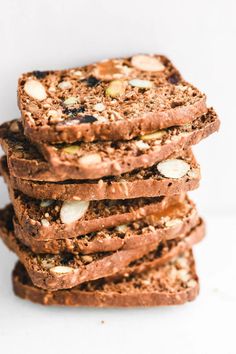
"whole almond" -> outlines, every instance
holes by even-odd
[[[156,71],[162,71],[166,68],[165,67],[159,59],[153,56],[147,55],[137,55],[132,57],[131,64],[136,68],[143,71],[155,72]]]
[[[45,89],[41,82],[38,81],[33,79],[28,79],[30,80],[27,80],[24,86],[24,90],[26,94],[35,99],[41,101],[45,100],[47,98],[47,94]]]
[[[87,201],[73,200],[69,201],[65,201],[62,206],[60,212],[60,218],[63,224],[69,224],[77,221],[83,217],[87,211],[87,210],[89,206],[89,202]]]

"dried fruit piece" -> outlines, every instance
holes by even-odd
[[[75,116],[80,113],[84,113],[85,111],[85,106],[81,105],[80,107],[76,108],[71,108],[67,107],[63,109],[63,113],[67,115],[70,115]]]
[[[124,76],[122,65],[119,65],[116,61],[112,60],[105,60],[105,61],[98,63],[95,67],[93,71],[94,76],[102,80],[107,80],[105,81],[111,80],[115,78],[120,78]]]
[[[158,171],[165,177],[170,178],[177,179],[182,177],[186,175],[190,169],[190,165],[186,162],[184,160],[178,159],[170,159],[168,160],[167,160],[160,162],[157,166]]]
[[[151,81],[147,80],[133,79],[134,80],[130,80],[129,83],[131,86],[145,89],[149,89],[149,88],[153,87],[153,83]]]
[[[82,218],[85,214],[89,206],[89,202],[87,201],[81,201],[74,200],[70,201],[65,201],[62,206],[60,212],[60,218],[63,224],[68,224],[72,223]]]
[[[79,159],[80,166],[81,165],[84,167],[89,167],[91,165],[96,164],[101,162],[101,156],[99,154],[95,154],[96,153],[92,154],[88,154],[83,156]]]
[[[94,87],[98,85],[101,81],[100,80],[93,76],[89,76],[86,80],[87,85],[90,87]]]
[[[71,145],[66,147],[65,146],[62,150],[64,153],[69,154],[73,154],[71,155],[77,154],[80,149],[80,146],[78,145]]]
[[[33,71],[33,75],[38,79],[44,79],[49,73],[49,71],[42,71],[36,70],[38,71]]]
[[[180,75],[177,73],[173,73],[172,75],[168,77],[168,82],[170,82],[170,83],[175,85],[178,84],[179,80],[180,82]]]
[[[163,137],[166,133],[166,131],[164,130],[159,130],[153,133],[148,134],[141,136],[140,135],[140,139],[145,140],[143,141],[150,140],[158,140],[163,138]]]
[[[50,267],[50,272],[57,275],[66,274],[73,272],[74,269],[72,267],[64,266],[56,266],[51,268]]]
[[[109,97],[115,98],[120,96],[124,94],[126,89],[127,83],[121,80],[113,80],[109,85],[106,90],[106,96],[111,96]]]
[[[82,116],[80,117],[80,121],[81,125],[83,123],[92,123],[98,120],[97,119],[97,118],[91,115],[84,115],[86,116]]]
[[[26,93],[26,94],[35,99],[41,101],[47,98],[46,90],[45,89],[41,82],[38,81],[33,79],[28,79],[30,80],[27,80],[24,86],[24,90]]]
[[[158,71],[162,71],[166,68],[165,67],[161,61],[157,58],[152,56],[146,55],[137,55],[132,57],[131,62],[132,66],[133,66],[138,69],[144,71],[148,71],[153,72]]]
[[[94,105],[94,110],[99,111],[97,112],[101,112],[105,110],[105,105],[102,103],[98,103]]]
[[[70,81],[63,81],[59,83],[58,86],[60,89],[65,90],[63,89],[68,89],[72,88],[72,85]]]
[[[68,106],[76,104],[78,102],[78,98],[76,97],[70,96],[72,97],[67,98],[63,103],[64,105]]]

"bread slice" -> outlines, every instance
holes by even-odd
[[[16,121],[7,122],[0,127],[0,140],[3,148],[8,158],[8,163],[10,171],[14,176],[27,179],[41,181],[61,181],[71,179],[83,180],[86,179],[96,179],[108,176],[115,176],[141,168],[147,168],[169,157],[172,153],[188,148],[219,129],[219,119],[213,110],[209,110],[207,114],[198,118],[190,124],[180,127],[173,127],[139,138],[128,141],[84,143],[78,143],[72,146],[59,145],[55,146],[42,144],[38,146],[49,163],[43,160],[37,161],[41,157],[26,140],[23,134],[20,123]],[[31,152],[33,152],[35,159],[31,159]]]
[[[96,140],[125,140],[130,139],[141,134],[145,134],[157,129],[161,129],[175,125],[186,124],[207,111],[205,95],[201,93],[193,86],[185,82],[170,61],[164,56],[139,55],[131,58],[113,59],[74,69],[58,71],[48,71],[42,72],[36,71],[22,75],[19,80],[18,91],[18,100],[23,119],[26,134],[32,141],[53,143],[64,142],[70,143],[80,140],[88,142]]]
[[[199,217],[194,204],[189,200],[176,204],[168,208],[161,218],[159,212],[153,214],[138,221],[118,226],[114,228],[106,229],[75,238],[59,239],[54,239],[42,241],[25,233],[18,221],[14,216],[12,204],[0,212],[0,217],[5,220],[9,220],[7,224],[10,225],[12,219],[14,219],[14,231],[15,235],[20,241],[31,249],[35,253],[48,253],[57,254],[61,253],[86,254],[114,251],[121,249],[128,249],[141,247],[151,243],[157,243],[164,239],[169,240],[186,234],[193,228],[199,224]]]
[[[25,266],[30,277],[35,286],[54,291],[61,289],[68,289],[88,281],[95,280],[101,278],[124,273],[127,266],[132,262],[141,258],[154,250],[160,257],[160,263],[167,260],[189,248],[195,243],[200,241],[205,234],[203,221],[197,226],[183,239],[183,235],[173,240],[159,242],[150,244],[137,248],[126,249],[113,252],[97,253],[89,255],[83,255],[79,254],[75,255],[69,253],[57,255],[45,254],[34,254],[30,249],[25,246],[16,238],[12,229],[10,229],[11,225],[4,224],[4,220],[1,220],[1,227],[0,231],[2,239],[9,249],[16,253],[20,260]]]
[[[140,274],[133,274],[122,278],[118,281],[108,281],[101,279],[83,284],[69,290],[61,290],[52,292],[35,287],[22,264],[18,262],[13,272],[12,278],[13,282],[13,288],[16,295],[24,299],[43,305],[66,306],[107,307],[134,307],[157,306],[178,305],[195,299],[199,291],[199,283],[195,268],[195,262],[191,251],[187,251],[176,258],[157,268],[152,268]]]
[[[158,171],[156,165],[145,169],[139,169],[132,172],[121,175],[122,176],[107,177],[97,180],[73,180],[61,182],[41,182],[23,179],[9,174],[6,157],[4,155],[0,160],[0,171],[6,182],[12,186],[12,188],[18,190],[31,197],[37,199],[79,200],[127,199],[145,197],[168,196],[185,192],[195,189],[199,186],[200,176],[200,168],[191,150],[173,154],[168,158],[182,160],[188,163],[190,167],[189,173],[179,178],[170,178],[162,176]]]
[[[161,216],[166,215],[166,209],[185,199],[184,194],[176,195],[169,197],[164,197],[144,198],[121,200],[83,201],[38,200],[29,197],[15,190],[8,186],[10,196],[15,212],[17,218],[25,234],[38,240],[63,239],[71,238],[108,228],[124,224],[141,219],[146,216],[157,212]]]

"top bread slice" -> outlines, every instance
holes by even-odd
[[[106,60],[82,67],[67,70],[55,71],[36,71],[24,74],[20,77],[18,87],[18,100],[23,120],[26,135],[34,142],[54,143],[82,141],[89,142],[96,140],[128,140],[155,130],[189,123],[207,111],[205,95],[184,80],[168,58],[160,55],[136,55],[130,58],[112,59]]]

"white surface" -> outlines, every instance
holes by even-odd
[[[235,246],[235,236],[236,222],[227,217],[219,219],[208,217],[208,238],[196,247],[196,252],[198,263],[198,271],[201,278],[201,295],[195,302],[183,306],[168,308],[132,309],[115,309],[111,310],[97,309],[85,309],[47,308],[29,303],[15,297],[11,290],[10,276],[15,257],[0,246],[1,267],[0,322],[0,348],[6,348],[6,353],[18,354],[67,353],[75,351],[81,354],[107,353],[118,354],[147,354],[151,353],[172,354],[213,354],[217,353],[236,354],[235,338],[236,298],[235,280],[236,276]],[[224,245],[227,249],[222,248],[222,239],[227,239]]]
[[[201,212],[207,218],[209,230],[208,239],[197,247],[198,266],[202,281],[202,294],[196,302],[186,306],[173,309],[124,310],[89,310],[51,309],[34,306],[13,297],[10,282],[10,274],[15,258],[0,245],[0,352],[7,353],[49,352],[51,346],[50,353],[67,353],[68,349],[83,353],[167,353],[236,353],[234,338],[234,323],[236,312],[236,294],[234,249],[236,245],[235,236],[236,189],[235,184],[235,139],[236,119],[235,90],[236,76],[235,72],[236,52],[235,47],[236,25],[235,17],[236,5],[235,1],[200,0],[196,1],[124,0],[115,1],[103,0],[96,1],[88,0],[20,0],[0,0],[0,41],[1,45],[0,68],[0,122],[19,115],[16,103],[16,89],[17,79],[21,72],[37,69],[66,68],[107,57],[126,55],[139,52],[160,52],[169,56],[187,79],[208,94],[209,104],[214,105],[222,120],[221,132],[198,145],[195,150],[202,167],[203,178],[200,189],[193,193]],[[8,200],[5,186],[0,181],[0,207]]]

